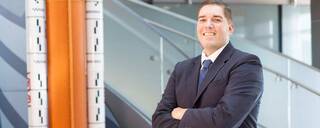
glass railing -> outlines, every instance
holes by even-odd
[[[259,118],[258,122],[266,127],[271,128],[300,128],[302,127],[315,128],[319,127],[320,123],[318,121],[318,117],[320,113],[319,107],[320,105],[319,95],[311,92],[293,81],[289,80],[282,76],[278,75],[271,71],[264,69],[264,82],[265,80],[264,87],[264,92],[261,103],[260,109]]]
[[[105,30],[105,74],[105,81],[110,84],[110,87],[119,92],[124,97],[134,105],[142,111],[145,112],[148,117],[150,117],[152,112],[156,105],[155,102],[159,100],[161,92],[160,91],[160,76],[159,53],[155,50],[161,48],[158,46],[151,46],[147,44],[140,42],[146,42],[146,40],[139,38],[139,35],[135,35],[138,33],[133,33],[127,28],[118,21],[116,21],[120,19],[115,18],[108,9],[108,12],[105,12],[104,22]],[[111,2],[107,2],[108,5]]]
[[[105,44],[106,54],[105,58],[106,62],[105,70],[106,74],[105,78],[107,82],[114,86],[112,87],[130,101],[134,105],[143,112],[151,119],[151,115],[160,99],[167,80],[176,62],[192,57],[199,54],[201,50],[194,36],[153,20],[141,17],[117,1],[109,0],[105,4]],[[290,58],[258,46],[244,39],[235,37],[231,41],[236,47],[245,51],[253,53],[259,56],[264,66],[265,91],[262,100],[259,118],[260,127],[282,128],[285,127],[297,127],[306,126],[312,128],[320,125],[316,120],[318,115],[320,115],[320,109],[316,109],[320,104],[320,96],[319,89],[316,82],[320,79],[320,74],[317,70],[300,63]],[[163,17],[159,13],[157,17]]]
[[[152,26],[147,24],[138,16],[130,12],[127,7],[123,5],[117,0],[106,0],[104,3],[104,23],[105,31],[104,35],[105,43],[105,79],[106,83],[110,84],[110,88],[112,88],[143,112],[148,118],[150,120],[159,100],[160,102],[161,95],[167,80],[176,62],[189,57],[190,56],[185,53],[163,35],[161,35],[159,31],[155,30]]]
[[[265,68],[272,70],[276,73],[281,75],[300,85],[311,92],[316,94],[320,94],[320,84],[314,83],[314,81],[320,81],[320,71],[317,69],[308,65],[302,63],[296,60],[284,55],[280,54],[269,49],[264,48],[254,44],[254,43],[243,38],[236,38],[238,37],[234,38],[233,39],[235,46],[239,48],[248,52],[253,53],[259,56]]]

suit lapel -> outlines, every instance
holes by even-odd
[[[190,103],[191,103],[192,106],[192,104],[197,95],[197,86],[198,76],[200,69],[201,63],[200,65],[201,60],[201,56],[196,57],[193,61],[192,70],[189,71],[191,71],[190,74],[188,81],[188,83],[191,83],[189,87],[188,85],[187,88],[189,95],[192,99]]]
[[[194,106],[196,102],[209,85],[209,84],[216,76],[220,70],[229,59],[231,56],[234,50],[234,49],[230,42],[223,50],[220,54],[216,59],[214,63],[209,67],[209,70],[204,80],[201,84],[202,84],[201,87],[202,87],[199,92],[198,92],[196,97],[193,103]],[[197,74],[198,72],[198,75],[196,77],[198,80],[199,71],[200,68],[199,67]]]

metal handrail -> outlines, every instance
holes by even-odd
[[[296,83],[296,85],[300,86],[305,89],[319,96],[320,96],[320,92],[317,91],[312,89],[301,83],[291,79],[290,78],[275,71],[271,69],[264,66],[263,65],[263,69],[264,69],[283,78],[285,78],[285,79],[294,83]],[[193,37],[182,33],[171,28],[157,23],[153,21],[145,19],[145,21],[151,24],[166,30],[174,33],[189,39],[197,42],[199,41],[197,40]],[[277,52],[277,55],[281,55],[281,56],[285,57],[285,55],[279,54]],[[254,44],[254,43],[249,42],[249,43]],[[289,60],[291,59],[289,58],[288,58]],[[273,50],[272,52],[274,52]]]
[[[275,71],[269,68],[263,66],[263,69],[268,71],[276,75],[289,81],[295,84],[296,85],[301,87],[314,94],[318,96],[320,96],[320,92],[312,89],[301,83],[294,80],[292,80],[286,76],[283,75],[278,73]]]
[[[183,33],[174,29],[160,24],[151,20],[145,19],[143,20],[148,23],[164,29],[168,31],[172,32],[184,37],[192,40],[197,42],[199,41],[195,38],[189,35]]]
[[[154,26],[153,26],[149,24],[144,21],[144,18],[137,14],[129,8],[122,3],[117,0],[111,0],[115,3],[126,10],[128,12],[134,16],[143,24],[149,29],[154,32],[165,40],[175,49],[186,58],[191,58],[184,52],[183,51],[183,50],[176,45],[162,34],[159,30],[155,29]]]

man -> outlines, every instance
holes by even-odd
[[[259,59],[257,56],[240,51],[234,48],[229,41],[229,39],[234,30],[231,15],[231,10],[224,3],[205,0],[199,10],[197,25],[197,35],[203,50],[202,55],[176,64],[175,68],[169,80],[163,96],[154,113],[152,119],[152,127],[157,128],[173,128],[177,127],[184,128],[252,128],[257,127],[257,118],[260,101],[263,89],[262,67]]]

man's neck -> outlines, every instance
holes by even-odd
[[[208,57],[218,50],[219,49],[204,49],[205,56]]]
[[[225,47],[229,42],[229,40],[228,38],[224,45],[221,46],[216,48],[216,47],[211,48],[203,49],[203,53],[204,52],[206,57],[208,57],[213,54],[218,50],[221,48]]]

